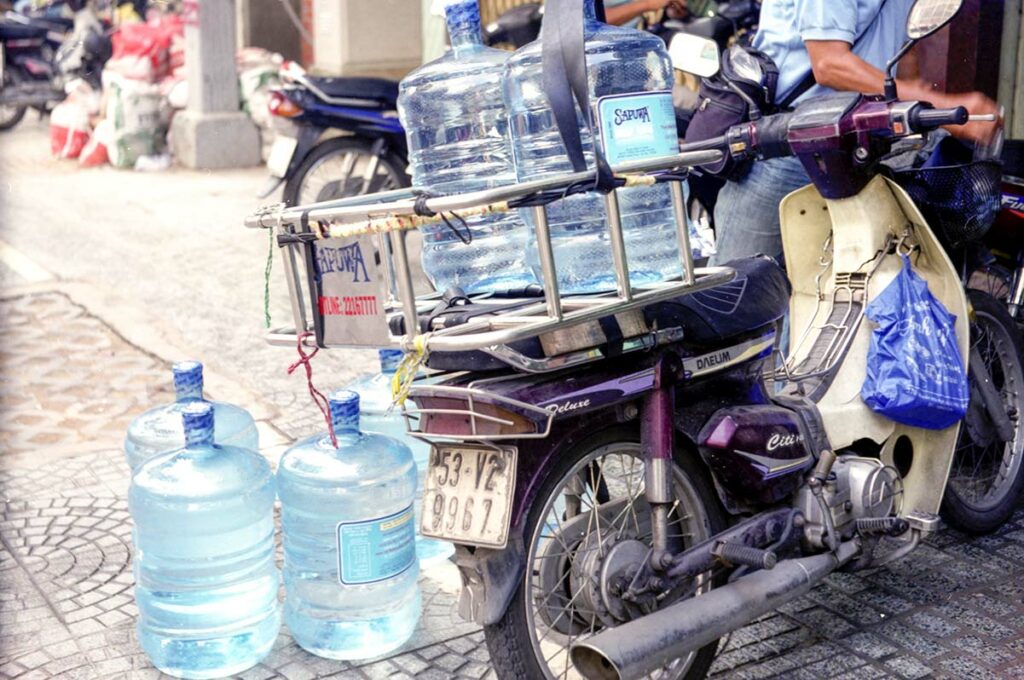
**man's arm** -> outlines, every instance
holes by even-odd
[[[614,6],[606,6],[605,11],[607,23],[614,25],[622,25],[648,12],[658,11],[671,5],[677,5],[681,11],[685,6],[685,0],[632,0],[634,1]]]
[[[806,40],[805,45],[809,54],[816,83],[838,91],[852,91],[870,94],[883,92],[885,76],[883,72],[852,53],[850,44],[844,41],[824,40]],[[998,106],[989,98],[978,92],[955,94],[944,94],[931,89],[923,81],[901,78],[896,80],[899,96],[903,99],[928,101],[937,107],[965,106],[971,114],[998,113]],[[996,132],[996,123],[974,122],[961,126],[950,126],[949,131],[956,136],[975,141],[987,141]]]

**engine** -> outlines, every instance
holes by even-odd
[[[900,511],[903,491],[903,481],[897,470],[876,459],[843,454],[837,458],[822,490],[822,497],[831,517],[836,532],[844,539],[852,537],[857,519],[885,518],[896,514]],[[797,505],[805,519],[805,538],[815,547],[823,547],[826,522],[822,505],[806,485],[797,493]]]

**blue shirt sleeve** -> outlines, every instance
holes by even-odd
[[[802,40],[838,40],[854,44],[857,34],[858,0],[796,0],[795,4],[797,29]]]

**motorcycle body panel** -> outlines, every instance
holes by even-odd
[[[814,317],[819,308],[816,281],[822,270],[823,245],[832,235],[832,263],[822,281],[822,294],[828,298],[836,289],[836,273],[855,272],[875,257],[890,235],[899,239],[909,227],[909,242],[919,249],[911,260],[916,272],[926,280],[931,291],[956,318],[956,332],[962,357],[967,357],[969,332],[967,303],[958,272],[917,208],[902,189],[886,178],[875,176],[855,197],[827,200],[811,185],[788,195],[780,205],[783,247],[793,290],[790,306],[790,342],[798,363],[811,348],[811,336],[801,344],[800,339],[806,329],[823,321]],[[938,431],[903,426],[873,412],[860,398],[860,390],[866,375],[868,351],[873,325],[865,319],[854,335],[850,347],[832,375],[818,382],[814,396],[833,449],[840,449],[865,438],[883,446],[882,461],[893,465],[895,448],[902,439],[913,447],[914,458],[905,478],[903,513],[917,511],[933,514],[938,512],[953,456],[959,425]],[[868,283],[868,300],[879,294],[892,281],[902,266],[898,255],[886,255]],[[833,223],[844,225],[833,230]]]
[[[716,412],[701,430],[698,440],[702,457],[718,481],[733,495],[745,497],[749,501],[767,504],[781,501],[797,490],[803,483],[807,470],[814,465],[815,459],[801,419],[794,411],[777,405],[763,404],[726,407]]]

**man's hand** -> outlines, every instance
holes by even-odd
[[[989,142],[997,132],[1002,123],[999,119],[1000,110],[998,104],[980,92],[974,92],[954,94],[945,94],[936,92],[929,97],[925,97],[925,101],[930,101],[934,106],[944,108],[963,106],[973,115],[995,114],[998,120],[991,122],[981,121],[969,122],[964,125],[951,126],[947,128],[951,134],[959,138],[983,144]]]
[[[809,54],[816,83],[840,91],[853,91],[871,94],[883,92],[884,74],[851,52],[851,44],[841,41],[819,41],[807,40],[805,44]],[[973,115],[998,113],[998,104],[979,92],[955,94],[946,94],[931,89],[928,84],[918,80],[901,79],[896,80],[899,99],[927,101],[938,108],[965,107]],[[983,143],[987,142],[995,135],[1000,123],[979,121],[960,126],[949,126],[950,133],[963,139]]]

